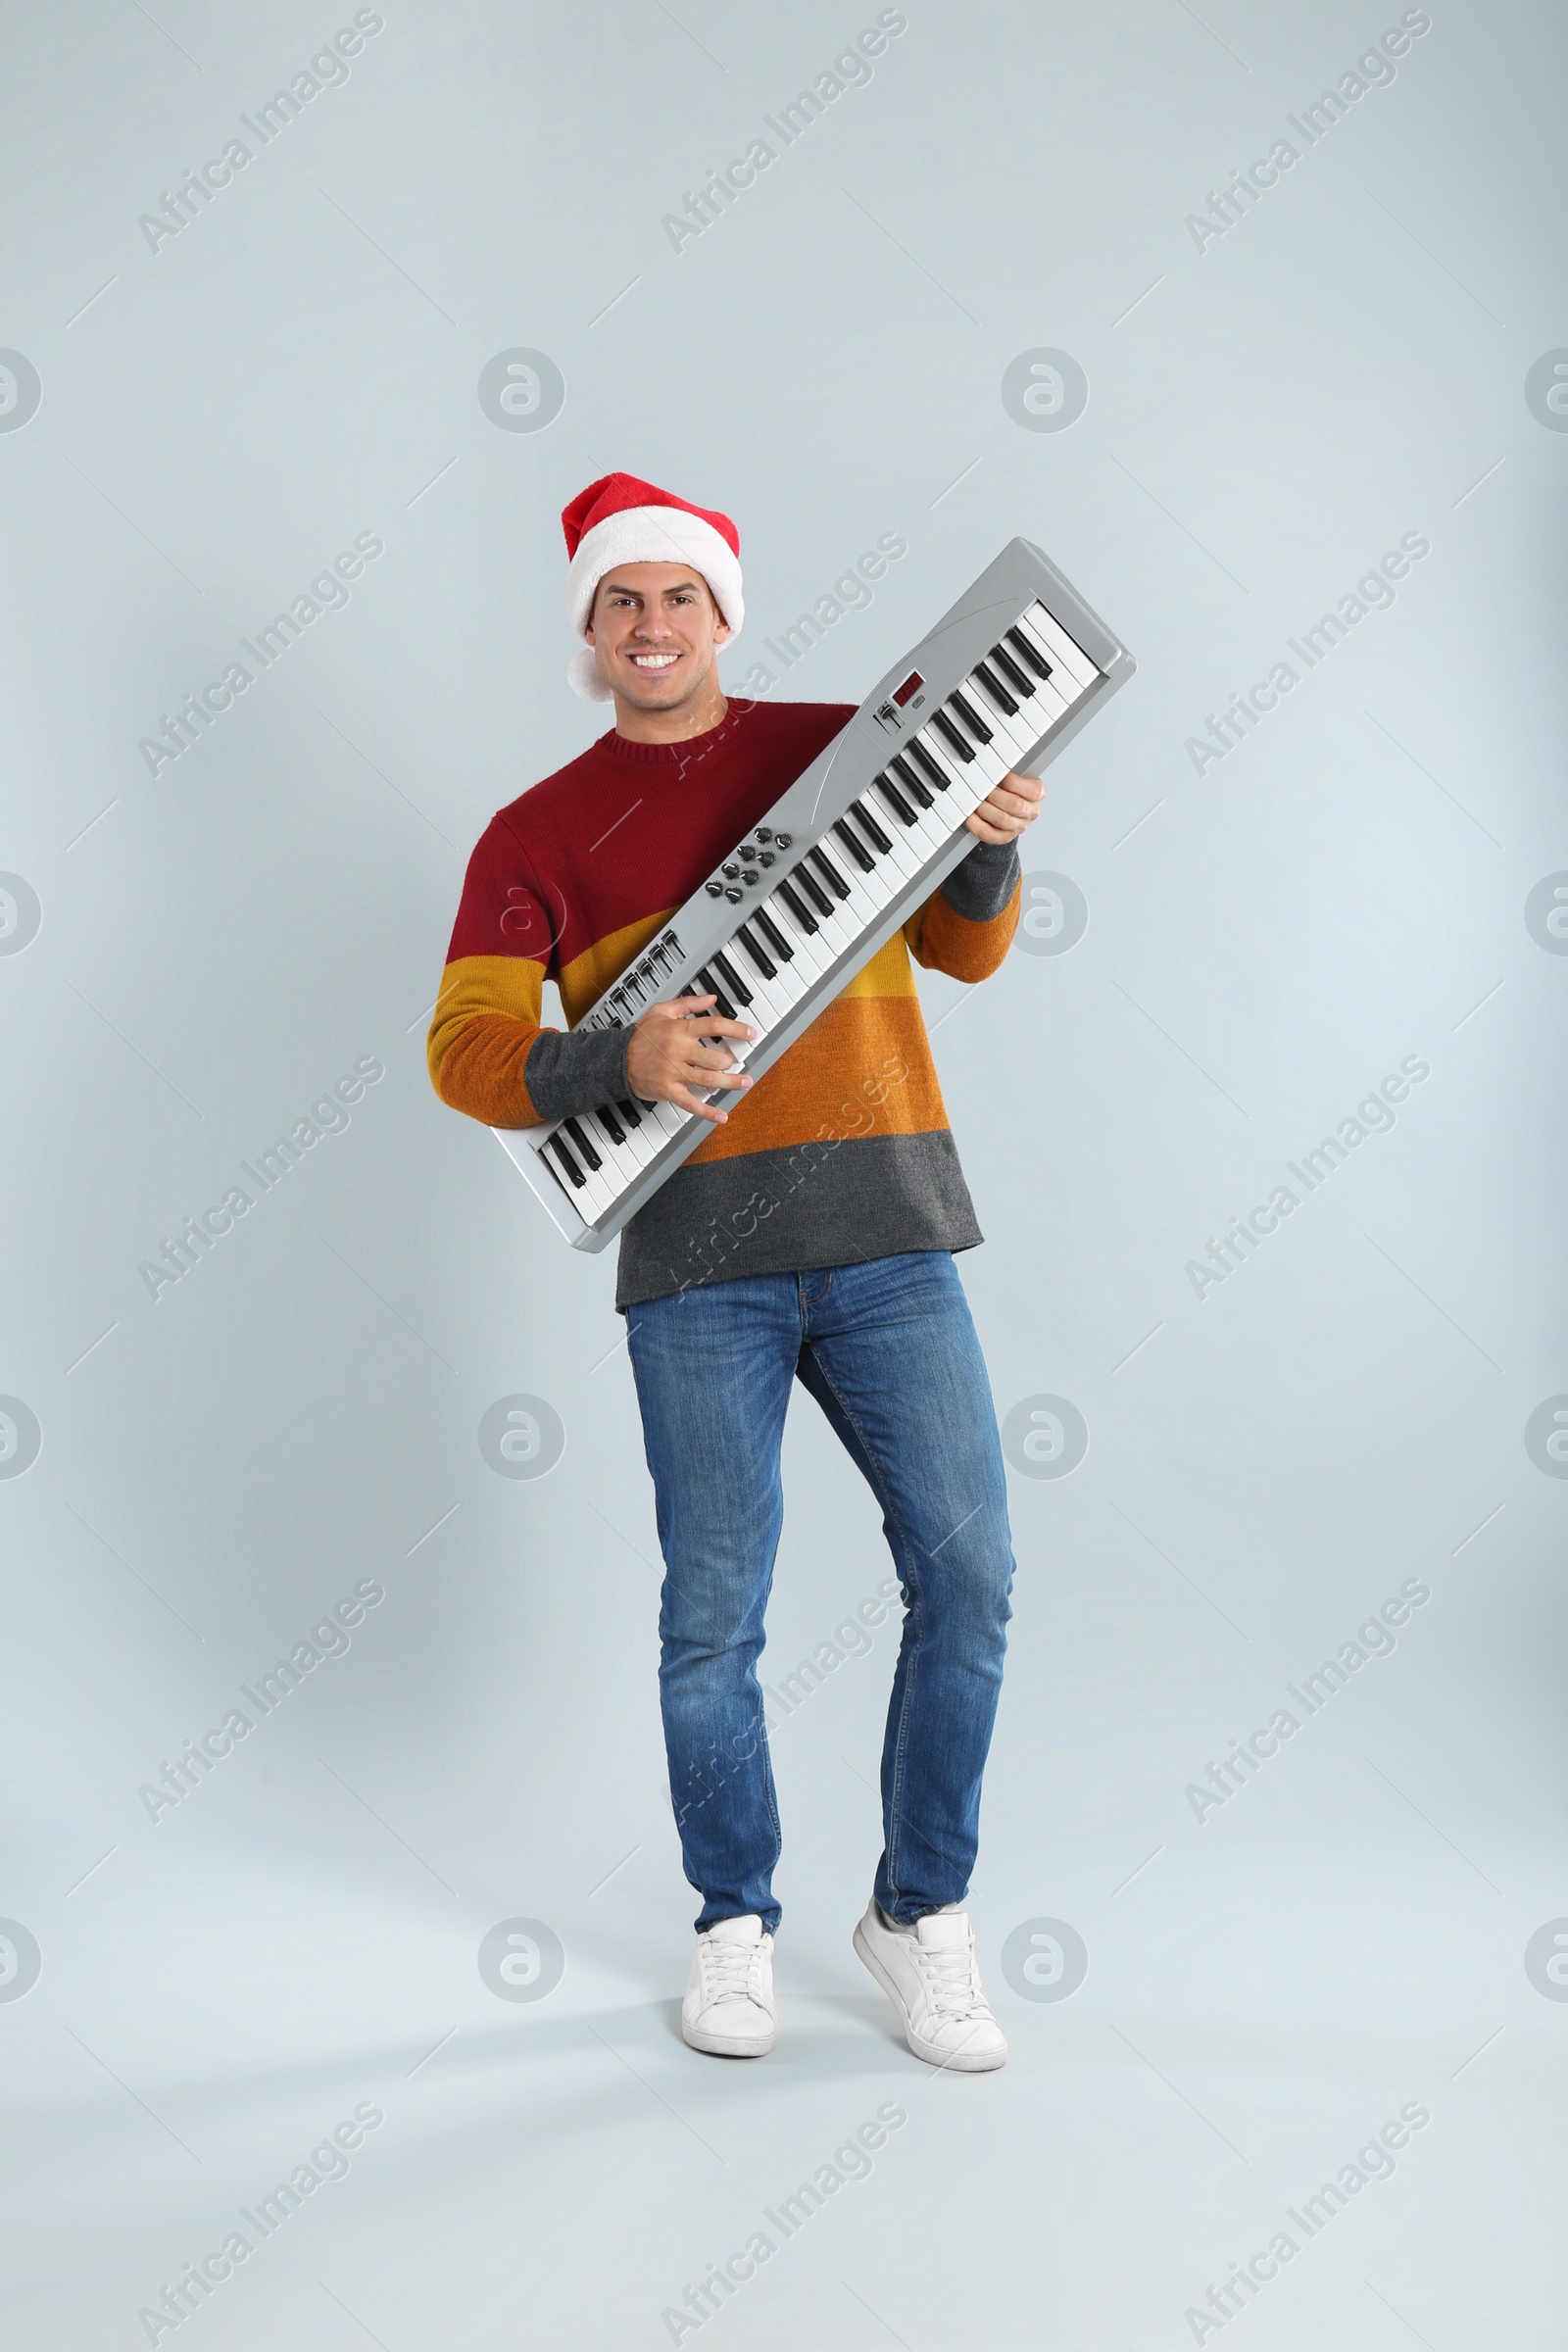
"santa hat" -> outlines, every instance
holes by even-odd
[[[703,575],[733,636],[739,635],[744,616],[738,530],[732,520],[721,513],[700,509],[647,482],[616,471],[589,485],[564,510],[562,517],[570,564],[567,612],[573,633],[585,642],[598,584],[613,567],[630,563],[687,563]],[[591,649],[572,657],[567,675],[573,690],[585,700],[612,700]]]

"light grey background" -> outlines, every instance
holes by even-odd
[[[37,894],[0,902],[8,1136],[0,1389],[36,1415],[42,1451],[0,1489],[5,1540],[4,1915],[37,1940],[35,1984],[0,1942],[10,2346],[105,2352],[361,2101],[385,2123],[172,2337],[218,2347],[746,2346],[1140,2352],[1234,2338],[1268,2352],[1558,2345],[1564,2006],[1529,1940],[1564,1915],[1561,1561],[1568,1487],[1526,1452],[1527,1416],[1568,1389],[1560,1224],[1565,961],[1526,928],[1527,895],[1568,863],[1561,776],[1563,436],[1526,373],[1568,341],[1561,272],[1563,19],[1548,7],[1433,4],[1429,29],[1237,224],[1200,246],[1187,220],[1401,17],[1373,7],[929,5],[728,211],[677,253],[662,220],[877,17],[848,8],[405,6],[196,219],[153,250],[139,220],[354,18],[304,5],[69,4],[4,12],[2,345],[38,371],[38,412],[1,439],[4,867]],[[836,1668],[775,1738],[786,1831],[779,2051],[749,2070],[694,2059],[675,2030],[693,1910],[661,1783],[651,1499],[608,1259],[567,1253],[490,1137],[435,1102],[422,1043],[466,853],[493,809],[584,746],[603,719],[567,694],[561,505],[617,466],[738,516],[751,611],[730,680],[885,531],[909,552],[777,690],[856,701],[1016,531],[1036,538],[1138,654],[1139,677],[1057,764],[1027,864],[1075,883],[1090,919],[1066,955],[1015,955],[978,996],[921,978],[949,1106],[989,1244],[962,1263],[1004,1413],[1037,1396],[1074,1404],[1090,1443],[1067,1478],[1012,1477],[1018,1607],[971,1907],[1014,2062],[998,2078],[935,2081],[898,2046],[847,1941],[876,1856],[875,1765],[895,1631]],[[871,1504],[803,1397],[793,1416],[768,1679],[812,1653],[888,1573]],[[386,1074],[185,1278],[151,1297],[137,1267],[362,1056]],[[194,746],[151,774],[139,741],[363,532],[385,551]],[[1185,1267],[1409,1055],[1431,1074],[1242,1267],[1199,1298]],[[154,1822],[137,1792],[364,1579],[386,1596],[252,1736]],[[660,2316],[889,2099],[908,2122],[714,2318],[679,2331]],[[1431,552],[1236,749],[1197,773],[1188,743],[1408,532]],[[1411,1578],[1431,1599],[1238,1793],[1199,1818],[1187,1789]],[[486,364],[518,347],[555,361],[566,399],[544,431],[500,431],[478,403]],[[543,1398],[566,1439],[547,1478],[498,1477],[478,1449],[481,1416],[507,1397]],[[1042,347],[1078,361],[1090,399],[1066,431],[1024,430],[1002,404],[1008,365]],[[1408,2102],[1432,2119],[1311,2242],[1287,2219]],[[479,1946],[517,1919],[559,1937],[564,1974],[539,2003],[495,1997]],[[1083,1937],[1088,1977],[1059,2004],[1004,1971],[1006,1938],[1045,1920]],[[1282,2229],[1301,2251],[1223,2328],[1184,2316]]]

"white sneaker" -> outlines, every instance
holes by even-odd
[[[771,1973],[772,1936],[764,1933],[758,1914],[720,1919],[709,1932],[699,1934],[682,2009],[682,2033],[687,2045],[702,2052],[736,2057],[760,2057],[773,2049],[777,2027]]]
[[[985,1996],[968,1915],[955,1905],[926,1916],[911,1928],[889,1927],[874,1898],[852,1937],[857,1954],[890,1999],[911,2052],[928,2063],[957,2072],[986,2072],[1004,2066],[1008,2053],[1006,2041]]]

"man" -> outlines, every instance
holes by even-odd
[[[770,1952],[781,1911],[770,1886],[781,1840],[756,1668],[782,1516],[779,1447],[793,1381],[811,1393],[880,1503],[906,1608],[882,1759],[883,1855],[854,1944],[922,2060],[967,2073],[1004,2064],[1007,2045],[985,1998],[964,1902],[975,1853],[981,1782],[1001,1680],[1012,1569],[1002,1460],[988,1380],[952,1253],[981,1241],[941,1101],[908,959],[976,982],[999,966],[1018,919],[1017,839],[1041,808],[1040,780],[1006,776],[966,820],[976,847],[755,1087],[734,1056],[757,1032],[703,994],[654,1006],[630,1030],[559,1033],[539,1026],[544,979],[556,980],[568,1021],[576,1021],[852,717],[851,706],[726,701],[714,660],[744,621],[738,532],[728,518],[619,473],[591,484],[564,512],[576,691],[614,704],[614,730],[497,814],[471,857],[429,1038],[429,1068],[442,1101],[495,1126],[524,1126],[636,1099],[668,1102],[710,1122],[713,1131],[624,1229],[617,1271],[663,1556],[661,1690],[671,1791],[687,1878],[704,1898],[682,2024],[688,2045],[716,2055],[762,2056],[776,2038]],[[724,1078],[743,1098],[728,1114],[705,1099]]]

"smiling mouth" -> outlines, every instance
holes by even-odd
[[[632,652],[626,657],[631,663],[645,673],[656,674],[674,665],[681,658],[676,652]]]

